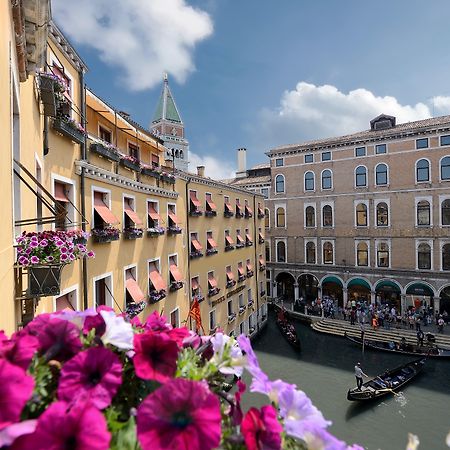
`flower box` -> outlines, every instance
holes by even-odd
[[[169,288],[171,292],[177,291],[183,287],[183,282],[181,281],[177,281],[179,282],[173,282],[171,283]]]
[[[217,216],[217,211],[207,210],[205,212],[205,217],[213,217]]]
[[[252,246],[253,244],[253,242],[249,240],[247,240],[245,245],[248,247]]]
[[[260,294],[261,297],[263,297],[267,294],[266,293],[265,291],[261,291]]]
[[[119,230],[112,227],[108,227],[110,228],[100,229],[92,229],[91,232],[93,240],[96,243],[107,243],[118,240],[119,238],[120,232]]]
[[[148,298],[150,303],[152,304],[157,302],[161,300],[166,297],[166,293],[165,289],[162,289],[158,291],[156,290],[150,292]]]
[[[229,251],[234,250],[234,246],[232,245],[226,245],[225,247],[225,251]]]
[[[121,158],[119,162],[121,166],[122,166],[128,169],[136,172],[140,172],[141,170],[141,168],[139,163],[140,162],[125,158]]]
[[[131,318],[135,317],[143,311],[147,305],[146,301],[142,301],[137,303],[135,302],[131,302],[126,305],[125,312],[128,317]]]
[[[231,211],[225,210],[224,213],[224,217],[229,218],[234,216],[234,213]]]
[[[169,226],[171,227],[167,227],[167,231],[168,235],[172,235],[181,234],[183,229],[177,226]]]
[[[258,217],[259,219],[263,219],[265,217],[265,213],[263,212],[258,212]]]
[[[189,213],[190,216],[197,217],[202,216],[203,212],[202,211],[198,209],[193,209],[195,210],[190,210]]]
[[[236,313],[233,313],[229,315],[228,318],[228,322],[229,324],[235,321],[236,317]]]
[[[61,117],[53,119],[53,129],[76,143],[81,144],[84,142],[85,137],[85,133],[75,122],[67,120]]]
[[[159,179],[161,174],[160,173],[157,169],[149,167],[142,167],[141,169],[141,173],[148,176],[154,177],[155,179]]]
[[[246,276],[244,275],[239,275],[238,278],[237,282],[238,280],[238,282],[242,282],[246,280]]]
[[[216,295],[220,292],[220,288],[216,287],[209,289],[208,292],[208,296],[211,297]]]
[[[241,315],[245,312],[246,308],[245,304],[244,306],[240,306],[239,309],[239,315]]]
[[[253,276],[254,275],[254,271],[252,270],[248,270],[247,273],[247,278],[249,278]]]
[[[160,177],[160,178],[162,181],[167,183],[174,184],[176,179],[175,180],[175,176],[168,173],[162,173]]]
[[[265,240],[264,238],[259,238],[258,242],[260,243],[258,244],[262,244],[266,241]]]
[[[90,151],[99,155],[114,162],[118,162],[120,160],[120,156],[113,150],[100,143],[91,143],[90,146]]]
[[[162,227],[153,227],[155,228],[151,228],[147,229],[147,237],[157,237],[165,234],[165,229]]]
[[[260,271],[264,271],[266,268],[267,267],[263,264],[260,264],[259,269]]]
[[[207,249],[206,252],[206,256],[210,256],[211,255],[216,254],[218,253],[218,249],[216,248],[210,248],[212,249]]]
[[[253,306],[254,302],[253,300],[249,300],[247,306],[249,308]]]
[[[246,212],[245,214],[245,218],[246,218],[248,219],[253,217],[253,214],[249,212]]]
[[[200,303],[204,300],[204,296],[201,294],[199,293],[192,296],[192,301],[198,300],[197,301]]]
[[[236,212],[235,217],[238,218],[243,218],[244,216],[245,215],[241,212]]]
[[[245,243],[243,242],[239,242],[241,243],[237,243],[236,246],[237,249],[242,248],[246,247],[245,246]]]
[[[143,236],[143,230],[139,228],[129,228],[123,230],[123,235],[124,239],[131,240],[132,240],[144,237]]]
[[[199,251],[194,251],[190,252],[190,258],[193,259],[198,258],[203,256],[203,253]]]
[[[30,297],[39,297],[59,295],[60,294],[61,276],[61,272],[64,265],[34,265],[28,267],[28,290],[27,292]]]
[[[235,286],[236,284],[236,280],[232,279],[234,280],[228,280],[226,283],[226,288],[230,288]]]

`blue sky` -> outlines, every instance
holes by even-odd
[[[397,116],[399,122],[450,113],[450,60],[448,56],[450,3],[446,0],[421,1],[407,0],[368,2],[357,0],[326,1],[286,0],[126,0],[53,0],[54,17],[72,41],[90,69],[86,79],[89,86],[115,106],[130,113],[140,123],[148,126],[160,94],[163,70],[168,70],[170,85],[185,124],[193,155],[193,165],[206,161],[208,176],[224,177],[235,168],[236,148],[248,148],[248,166],[267,161],[264,153],[274,146],[347,133],[367,128],[370,119],[383,112]]]

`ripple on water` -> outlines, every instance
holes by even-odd
[[[408,402],[408,400],[404,394],[403,392],[398,392],[396,396],[395,394],[395,400],[402,408],[406,406]]]

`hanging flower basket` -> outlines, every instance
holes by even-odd
[[[66,118],[62,117],[59,117],[53,120],[53,126],[54,130],[58,132],[64,136],[81,145],[84,141],[86,133],[81,125],[71,119]]]
[[[36,265],[28,267],[28,290],[27,292],[30,297],[39,297],[59,295],[60,294],[61,276],[63,265]]]
[[[94,142],[96,143],[91,143],[90,147],[90,151],[100,156],[110,160],[110,161],[117,162],[120,160],[120,156],[117,152],[113,150],[112,146],[108,146],[105,142],[105,144],[98,142]]]
[[[122,156],[119,161],[120,165],[128,169],[136,172],[140,172],[142,170],[141,169],[139,161],[135,158],[131,156]]]

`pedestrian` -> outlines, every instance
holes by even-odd
[[[365,325],[364,323],[360,323],[361,339],[363,341],[364,341],[365,331]]]
[[[376,316],[374,316],[372,320],[372,327],[374,331],[376,331],[378,326],[378,321]]]
[[[443,318],[442,317],[441,315],[438,320],[438,333],[443,333],[444,331],[444,326],[445,322]]]
[[[351,325],[355,325],[355,323],[356,313],[354,309],[352,309],[350,313],[350,321]]]
[[[424,334],[422,330],[420,329],[418,330],[417,331],[417,342],[418,346],[422,347],[424,343]]]
[[[355,376],[357,385],[357,389],[361,391],[362,386],[363,382],[363,376],[368,377],[363,371],[361,367],[361,363],[359,361],[355,366]]]

